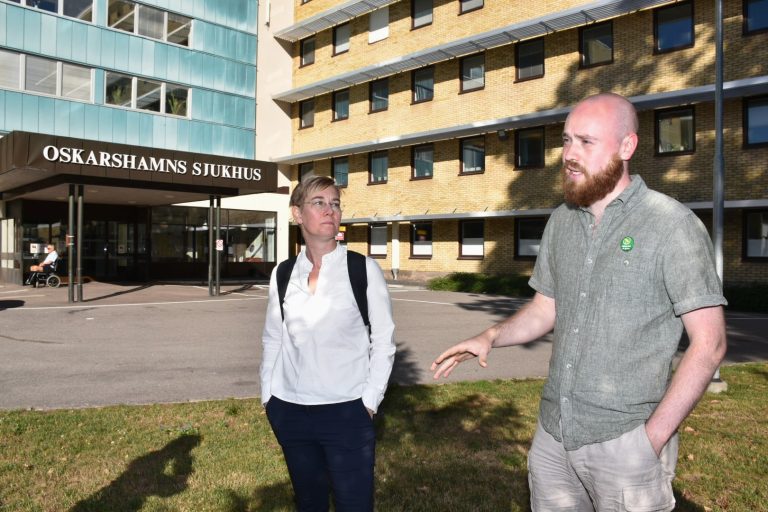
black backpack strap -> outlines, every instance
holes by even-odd
[[[368,315],[367,288],[367,276],[366,257],[358,252],[347,250],[347,259],[348,271],[353,293],[359,310],[365,325],[370,329],[370,323]]]
[[[283,303],[286,293],[288,283],[297,258],[296,255],[280,263],[277,268],[276,275],[277,288],[281,313],[281,317],[284,319]]]

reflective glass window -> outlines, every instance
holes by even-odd
[[[545,61],[544,48],[544,37],[519,43],[516,47],[516,76],[517,80],[525,80],[540,77],[544,75],[544,65]]]
[[[57,64],[55,61],[27,55],[26,57],[25,90],[30,91],[54,95],[57,93]]]
[[[472,220],[470,221],[461,221],[461,235],[460,256],[475,258],[483,257],[484,253],[484,220]]]
[[[656,112],[656,148],[657,154],[669,154],[676,153],[691,152],[695,150],[695,139],[694,110],[691,106],[685,108],[673,109]]]
[[[300,65],[303,66],[309,65],[314,63],[315,59],[315,37],[309,37],[309,38],[302,40],[300,44],[301,49]]]
[[[434,94],[434,67],[430,66],[430,67],[414,70],[412,74],[412,86],[413,102],[415,103],[433,100]]]
[[[299,164],[299,180],[300,182],[313,176],[314,176],[314,169],[313,162],[308,162]]]
[[[192,23],[192,19],[173,13],[168,13],[168,22],[167,41],[184,46],[189,46],[189,41]]]
[[[387,253],[388,231],[386,224],[371,224],[369,227],[369,255],[373,257],[386,257]]]
[[[134,18],[136,6],[133,2],[122,0],[110,0],[108,7],[108,25],[114,28],[133,33],[134,31]]]
[[[461,91],[464,92],[484,88],[484,54],[478,54],[461,59]]]
[[[166,85],[166,95],[165,112],[169,114],[186,117],[188,110],[188,100],[189,90],[184,87],[175,86],[168,84],[170,85]]]
[[[746,257],[751,258],[759,258],[768,259],[768,211],[753,211],[746,214]]]
[[[415,28],[431,24],[433,21],[433,0],[413,0],[412,7],[412,27]]]
[[[460,13],[464,13],[482,8],[484,4],[484,0],[460,0]]]
[[[334,55],[343,53],[349,50],[350,42],[351,28],[349,23],[345,23],[334,28],[333,33]]]
[[[300,103],[300,128],[306,128],[310,127],[314,125],[314,100],[306,100]]]
[[[388,84],[388,78],[384,78],[382,79],[371,82],[370,87],[370,111],[375,112],[385,110],[388,108],[388,93],[389,89]]]
[[[433,236],[432,232],[433,228],[431,222],[411,223],[411,257],[421,257],[423,258],[432,256],[432,246]]]
[[[164,39],[164,21],[165,15],[164,11],[143,5],[139,5],[138,8],[138,34],[160,40]]]
[[[343,89],[345,90],[338,91],[333,94],[333,117],[335,121],[349,118],[349,89]]]
[[[583,67],[593,66],[601,64],[606,64],[613,61],[613,45],[612,22],[607,22],[583,27],[580,31],[580,37],[581,63]]]
[[[516,130],[516,166],[519,168],[536,168],[544,166],[544,127],[536,127],[534,128]]]
[[[744,31],[747,33],[759,32],[768,30],[768,0],[745,0],[744,5]]]
[[[160,112],[161,106],[161,84],[157,82],[138,79],[136,82],[136,108],[151,111]]]
[[[0,87],[15,89],[19,89],[20,85],[20,56],[18,53],[0,49]]]
[[[26,4],[27,6],[35,8],[54,13],[58,13],[58,0],[27,0]]]
[[[763,146],[768,144],[768,96],[751,98],[745,100],[745,112],[744,116],[745,126],[744,130],[745,136],[745,143],[747,146],[758,145]]]
[[[349,162],[347,157],[343,157],[341,158],[334,158],[332,161],[332,167],[333,177],[335,181],[337,186],[342,187],[348,186]]]
[[[485,169],[485,138],[481,136],[476,138],[465,139],[461,141],[461,174],[482,173]]]
[[[132,107],[132,92],[133,82],[131,77],[115,73],[106,72],[106,103],[126,107]]]
[[[93,0],[64,0],[63,11],[63,15],[79,19],[84,21],[91,22],[93,13]]]
[[[694,40],[693,8],[691,2],[684,2],[660,8],[654,11],[654,21],[655,51],[662,52],[693,46]]]
[[[369,183],[379,183],[386,182],[388,178],[388,151],[379,151],[370,154],[370,164]]]
[[[62,96],[72,98],[88,101],[91,101],[91,70],[88,68],[64,63],[62,66]]]
[[[412,178],[431,178],[433,174],[434,156],[434,149],[432,144],[426,144],[428,145],[416,146],[413,150],[413,159]]]
[[[542,217],[534,217],[530,218],[517,218],[515,224],[515,257],[535,257],[538,255],[543,234],[547,219]]]

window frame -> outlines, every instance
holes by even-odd
[[[369,13],[369,19],[368,42],[370,44],[374,44],[388,38],[390,34],[389,27],[390,29],[390,21],[389,6],[386,5]],[[374,25],[374,21],[383,21],[378,19],[374,16],[380,16],[384,18],[383,13],[386,13],[386,24],[380,27]]]
[[[388,181],[389,157],[388,150],[381,150],[368,153],[368,185],[375,185],[386,184]],[[379,180],[375,180],[374,177],[373,165],[374,161],[377,157],[383,156],[386,160],[385,173],[383,179]]]
[[[311,98],[299,102],[299,130],[310,128],[314,126],[315,108],[315,98]],[[306,113],[312,116],[310,122],[305,123],[305,105],[311,106],[311,112]]]
[[[384,111],[388,110],[389,104],[389,77],[385,77],[375,80],[371,81],[369,84],[369,113],[375,113]],[[386,93],[385,106],[378,108],[374,108],[374,89],[377,84],[385,84],[386,88]]]
[[[434,0],[412,0],[411,5],[411,30],[416,30],[416,29],[432,25],[434,21]],[[416,4],[419,2],[429,3],[429,10],[430,12],[429,17],[429,21],[416,25]]]
[[[472,6],[474,7],[465,8],[466,4],[473,2],[477,2],[478,0],[459,0],[459,15],[470,13],[482,9],[484,6],[484,0],[479,0],[480,5]]]
[[[653,54],[663,54],[694,47],[695,45],[695,26],[694,7],[692,1],[688,0],[686,1],[663,6],[653,10],[653,25],[654,43]],[[659,17],[663,12],[678,9],[687,6],[690,10],[690,42],[685,43],[663,49],[659,48],[660,41],[659,37],[660,29]]]
[[[375,259],[385,259],[388,257],[389,245],[389,232],[387,223],[370,223],[368,226],[368,256]],[[385,240],[384,247],[385,249],[383,253],[379,252],[373,252],[374,245],[373,242],[373,234],[375,229],[380,230],[378,229],[384,228]],[[380,244],[376,244],[378,247]]]
[[[116,21],[110,25],[109,16],[111,0],[106,0],[107,20],[106,26],[113,29],[154,40],[184,48],[192,48],[192,42],[194,31],[194,18],[166,10],[162,8],[135,2],[131,0],[114,0],[127,4],[133,4],[133,9],[130,15],[123,16],[119,21],[124,21],[130,16],[132,19],[132,30],[127,30],[118,26]],[[151,35],[144,34],[140,32],[140,12],[144,9],[162,13],[162,37],[155,37]],[[189,25],[188,35],[186,39],[187,44],[182,44],[169,39],[169,19],[171,15],[189,20],[181,26]]]
[[[768,95],[760,95],[756,96],[746,97],[742,98],[742,120],[743,124],[742,128],[743,138],[743,148],[748,149],[768,147],[768,137],[765,141],[753,142],[749,141],[750,108],[752,103],[761,102],[765,108],[768,108]]]
[[[411,222],[410,235],[410,259],[432,260],[434,253],[434,223],[431,221],[421,221],[419,222]],[[413,250],[417,247],[417,241],[416,239],[417,231],[426,227],[428,227],[429,236],[428,240],[424,240],[424,242],[428,242],[429,254],[416,254],[417,251]],[[427,247],[427,245],[426,244],[418,246],[419,247]]]
[[[349,171],[350,173],[349,156],[344,156],[342,157],[338,157],[332,158],[331,163],[331,173],[335,183],[337,187],[342,188],[348,187],[349,181]],[[340,183],[337,178],[338,176],[336,166],[337,168],[337,163],[341,163],[343,160],[346,164],[346,172],[345,179],[344,183]]]
[[[462,57],[459,62],[460,95],[485,89],[485,51]],[[476,59],[481,57],[482,61],[482,85],[469,88],[465,87],[465,82],[472,79],[473,78],[465,79],[465,64],[472,59]]]
[[[433,100],[435,95],[435,76],[435,66],[434,65],[416,69],[411,72],[411,103],[415,104],[428,102]],[[431,71],[431,79],[432,85],[431,94],[428,98],[420,100],[416,98],[416,74],[425,71]]]
[[[93,17],[95,0],[91,0],[90,5],[90,19],[86,19],[70,15],[65,13],[65,5],[68,0],[56,0],[57,4],[56,12],[48,9],[42,8],[35,5],[30,5],[30,0],[10,0],[14,3],[44,12],[55,14],[72,19],[76,19],[84,22],[93,24],[94,22]]]
[[[515,82],[522,82],[541,78],[545,76],[546,48],[545,37],[538,37],[536,38],[520,42],[515,45]],[[537,43],[541,43],[541,73],[520,78],[520,72],[521,68],[520,63],[520,48],[527,45],[531,45]],[[533,66],[527,66],[527,70]]]
[[[749,7],[753,0],[743,0],[742,5],[742,35],[747,36],[764,33],[768,32],[768,23],[766,23],[766,26],[761,28],[755,29],[749,29]]]
[[[299,164],[297,168],[298,177],[298,182],[301,183],[305,177],[310,177],[314,176],[314,161],[304,162]]]
[[[760,263],[768,263],[768,255],[764,256],[751,256],[749,253],[749,227],[750,229],[749,220],[749,216],[756,214],[768,217],[768,209],[760,208],[752,208],[750,209],[744,209],[742,213],[742,260],[744,261]],[[753,240],[761,240],[759,239],[750,239]]]
[[[609,20],[604,22],[594,23],[585,26],[579,27],[578,36],[579,34],[579,52],[580,56],[579,67],[581,69],[587,69],[611,64],[614,62],[615,54],[615,43],[613,25],[613,20]],[[586,63],[585,44],[585,40],[584,33],[589,31],[604,26],[610,27],[611,47],[610,46],[611,54],[610,59],[603,61],[588,64]]]
[[[689,105],[654,110],[654,155],[663,157],[668,156],[675,156],[695,153],[696,149],[696,125],[695,106]],[[661,141],[661,130],[660,123],[666,119],[687,117],[682,115],[675,115],[675,114],[689,113],[691,118],[691,132],[692,138],[691,145],[691,149],[660,151]]]
[[[434,177],[435,165],[435,147],[434,143],[429,143],[413,146],[411,150],[411,181],[420,180],[431,179]],[[430,173],[428,175],[420,176],[416,176],[416,152],[423,148],[430,148],[432,156]]]
[[[515,217],[514,232],[515,230],[514,245],[514,259],[521,261],[535,261],[538,256],[538,251],[535,255],[525,254],[521,254],[521,239],[520,235],[522,230],[521,224],[528,221],[534,221],[539,222],[543,221],[543,226],[541,227],[542,237],[538,239],[539,241],[539,247],[543,235],[544,228],[548,220],[548,216],[521,216]],[[536,240],[534,239],[525,239],[528,240]]]
[[[459,139],[459,176],[484,174],[486,169],[486,141],[484,135],[475,136]],[[478,170],[467,171],[465,163],[465,144],[469,144],[474,141],[481,141],[483,150],[482,159],[482,168]]]
[[[334,57],[349,52],[351,45],[351,39],[352,35],[351,30],[351,26],[350,22],[346,22],[333,27],[332,36],[333,51],[332,56]],[[340,51],[338,50],[339,46],[338,40],[339,30],[345,27],[349,32],[347,35],[346,48]]]
[[[532,169],[542,169],[546,167],[546,131],[544,126],[535,126],[515,130],[515,169],[521,169],[525,170]],[[534,131],[539,132],[541,141],[541,160],[540,165],[534,164],[521,165],[521,153],[520,149],[521,135],[534,132]]]
[[[350,88],[347,88],[332,92],[332,122],[342,121],[349,119],[350,101]],[[338,97],[342,94],[346,94],[346,115],[342,116],[338,115]]]
[[[299,67],[302,68],[311,65],[315,63],[316,41],[316,37],[313,35],[300,40]],[[305,59],[305,44],[311,41],[312,45],[311,56],[311,61]]]
[[[458,259],[465,260],[482,260],[485,256],[485,248],[484,246],[486,237],[485,236],[485,219],[464,219],[459,221],[459,238],[458,236],[459,244],[459,255]],[[481,248],[482,254],[465,254],[465,242],[464,227],[471,224],[480,224],[482,232],[482,241]],[[474,237],[473,239],[478,237]]]

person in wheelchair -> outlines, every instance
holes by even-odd
[[[32,265],[30,268],[30,274],[25,284],[33,284],[37,285],[40,281],[46,281],[48,275],[55,271],[59,256],[55,249],[55,244],[47,244],[47,256],[43,261],[36,265]]]

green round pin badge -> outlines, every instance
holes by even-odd
[[[631,251],[633,249],[634,245],[634,239],[631,237],[627,236],[622,239],[621,242],[620,246],[622,251],[627,252]]]

